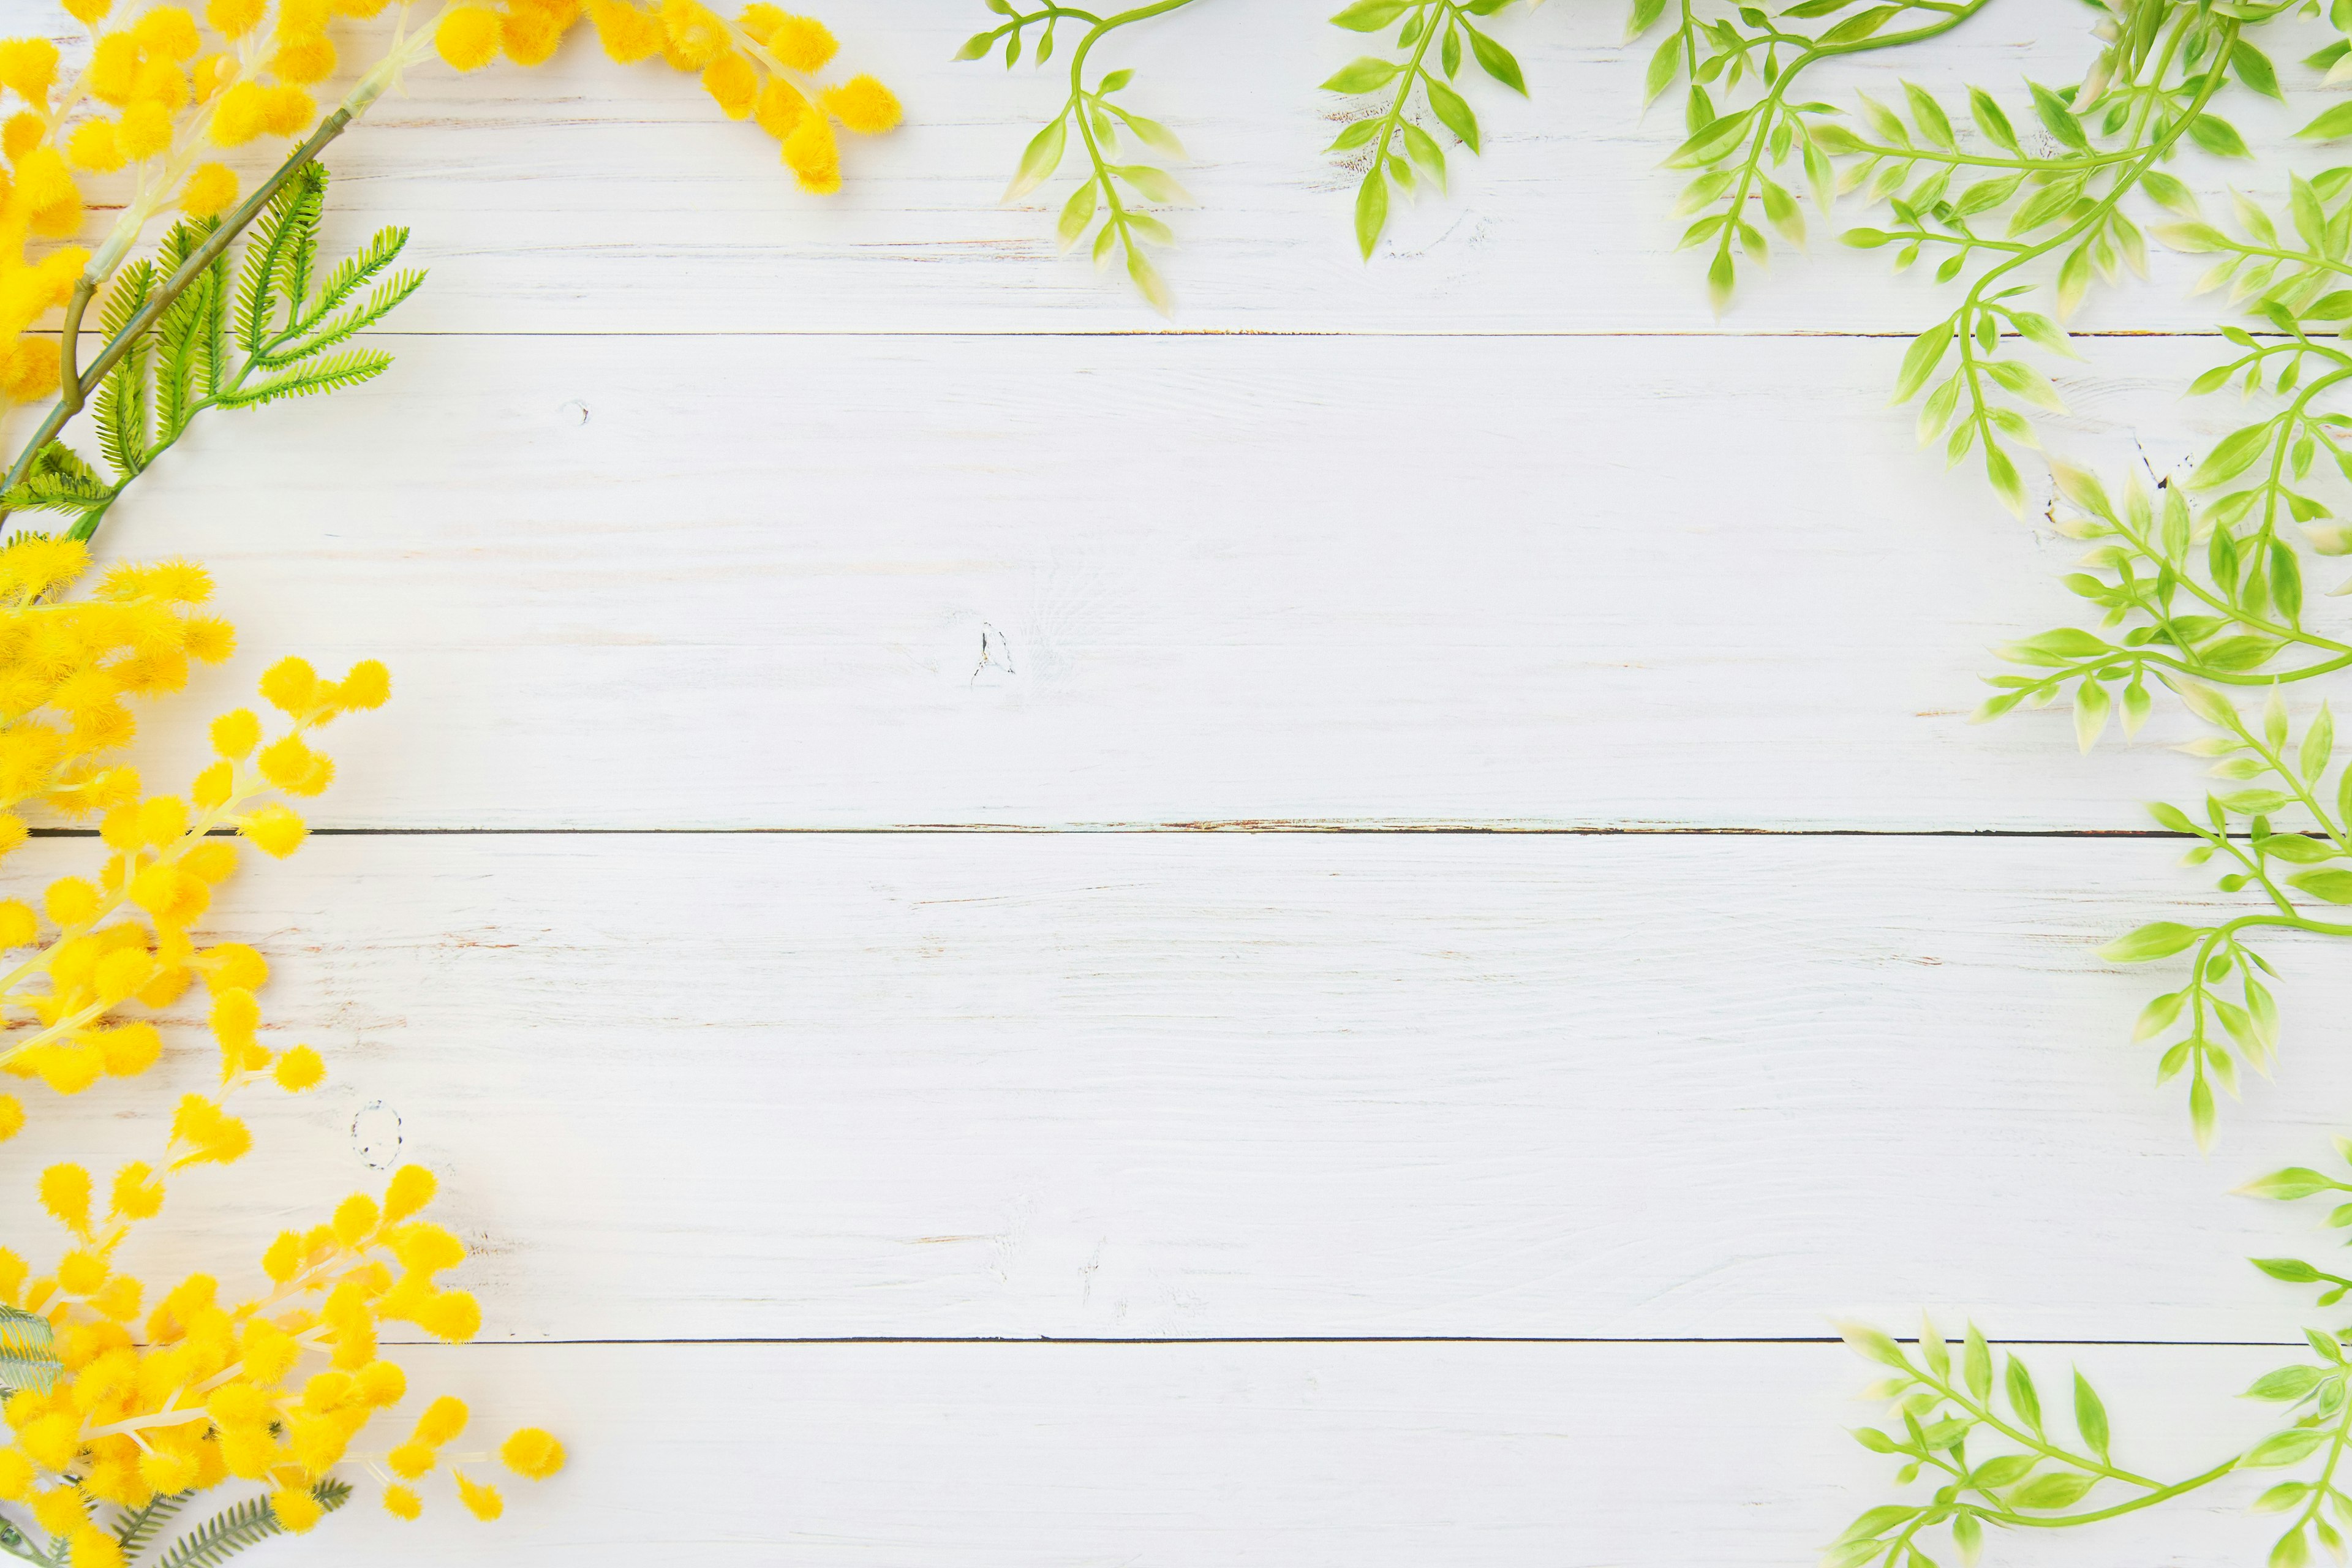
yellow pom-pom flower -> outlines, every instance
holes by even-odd
[[[476,1483],[460,1472],[453,1472],[453,1479],[464,1506],[479,1520],[489,1521],[499,1518],[503,1511],[503,1498],[494,1487]]]
[[[847,128],[858,133],[876,134],[890,131],[900,122],[903,111],[898,100],[877,79],[862,73],[841,86],[827,89],[821,98],[824,107]]]
[[[499,1450],[500,1461],[518,1474],[533,1480],[544,1479],[558,1472],[565,1462],[565,1452],[560,1441],[543,1429],[529,1427],[518,1430],[509,1436]]]
[[[61,353],[54,340],[44,337],[26,337],[21,338],[0,357],[0,391],[14,402],[28,402],[58,393]]]
[[[782,161],[793,170],[799,187],[813,194],[824,195],[836,193],[842,184],[837,143],[829,117],[813,112],[803,115],[782,145]]]
[[[326,1075],[322,1058],[317,1051],[309,1046],[296,1046],[279,1055],[272,1068],[272,1077],[280,1087],[290,1092],[301,1092],[316,1087],[324,1080]]]
[[[307,824],[298,814],[281,804],[271,803],[244,816],[237,824],[238,832],[265,852],[278,858],[284,858],[298,849],[308,831]]]
[[[835,37],[819,20],[804,16],[781,15],[763,38],[770,51],[788,68],[810,74],[819,71],[834,58],[838,47]]]
[[[316,103],[311,94],[300,86],[280,85],[267,89],[261,113],[262,128],[272,135],[291,137],[308,129],[316,114]]]
[[[0,84],[33,104],[46,104],[56,77],[59,57],[55,44],[45,38],[23,38],[0,41]],[[19,155],[19,149],[12,146],[6,150],[12,160]]]
[[[501,43],[501,21],[498,12],[482,5],[457,5],[444,13],[435,31],[435,47],[446,63],[460,72],[482,68],[498,57]]]
[[[239,194],[239,184],[236,175],[223,163],[208,162],[197,166],[192,173],[180,196],[180,205],[183,210],[194,216],[208,216],[223,212],[235,203]]]

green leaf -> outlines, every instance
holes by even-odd
[[[1328,19],[1334,25],[1356,32],[1371,32],[1382,29],[1409,8],[1412,0],[1355,0],[1357,1]]]
[[[1981,89],[1972,87],[1969,89],[1972,117],[1982,133],[1997,145],[2013,154],[2019,153],[2019,144],[2013,128],[2004,112],[1991,97]]]
[[[1993,1381],[1992,1361],[1990,1349],[1979,1330],[1972,1322],[1967,1331],[1963,1359],[1963,1370],[1966,1385],[1979,1403],[1989,1397]]]
[[[1674,80],[1683,64],[1684,55],[1681,38],[1677,33],[1670,31],[1653,56],[1645,74],[1643,101],[1645,107],[1658,98]]]
[[[2008,1500],[2012,1507],[2044,1510],[2069,1508],[2088,1493],[2095,1483],[2095,1477],[2079,1472],[2070,1471],[2044,1475],[2008,1493]]]
[[[2145,925],[2099,949],[2099,956],[2121,963],[2147,962],[2178,953],[2195,942],[2201,933],[2197,928],[2168,921],[2158,921]]]
[[[2233,431],[2216,445],[2186,482],[2192,488],[2209,488],[2223,482],[2249,467],[2268,445],[2273,427],[2273,421],[2267,421]]]
[[[1424,78],[1423,85],[1432,110],[1439,121],[1475,153],[1481,150],[1476,120],[1468,104],[1455,90],[1433,78]]]
[[[1320,84],[1323,90],[1352,95],[1362,94],[1377,90],[1390,83],[1403,68],[1395,61],[1367,56],[1358,58]]]
[[[2035,1457],[2022,1454],[2011,1454],[1996,1457],[1977,1467],[1969,1475],[1969,1483],[1972,1488],[2000,1488],[2014,1483],[2031,1471],[2036,1462]]]
[[[2045,667],[2060,667],[2085,659],[2101,658],[2114,651],[2106,641],[2080,628],[2058,628],[2030,638],[2000,646],[1995,651],[2009,662]]]
[[[2104,1460],[2107,1457],[2110,1445],[2109,1419],[2103,1402],[2077,1368],[2074,1379],[2074,1417],[2077,1430],[2093,1453]]]
[[[1359,188],[1354,214],[1355,233],[1362,258],[1369,261],[1384,228],[1388,214],[1388,184],[1382,169],[1376,165],[1367,173]]]
[[[2228,122],[2209,113],[2200,113],[2190,121],[2188,130],[2189,138],[2199,147],[2218,156],[2239,158],[2252,157],[2251,153],[2240,133]]]
[[[2293,1464],[2307,1457],[2328,1438],[2329,1433],[2316,1428],[2294,1428],[2273,1434],[2256,1445],[2237,1461],[2239,1468],[2264,1468]]]
[[[1130,242],[1126,247],[1126,265],[1130,279],[1152,308],[1163,316],[1172,315],[1172,295],[1161,276],[1141,248]]]
[[[1093,220],[1097,211],[1098,186],[1097,180],[1089,178],[1074,189],[1065,205],[1057,222],[1057,237],[1065,253],[1076,244]]]
[[[2307,871],[2287,878],[2289,884],[2328,903],[2339,905],[2352,904],[2352,871],[2339,870]]]
[[[2298,768],[2306,783],[2316,784],[2325,773],[2332,754],[2333,740],[2332,712],[2324,701],[2306,731],[2299,751]]]
[[[1883,1536],[1888,1531],[1907,1522],[1922,1510],[1916,1508],[1895,1505],[1884,1505],[1868,1510],[1857,1518],[1840,1537],[1837,1544],[1871,1540]]]
[[[2294,133],[2297,137],[2316,140],[2336,140],[2352,133],[2352,100],[2339,102],[2323,112]]]
[[[2043,1427],[2038,1396],[2030,1372],[2020,1359],[2011,1354],[2007,1357],[2005,1366],[2005,1392],[2011,1408],[2025,1425],[2038,1434]]]
[[[1751,108],[1720,116],[1701,127],[1663,162],[1665,167],[1696,167],[1714,163],[1743,140],[1755,110]]]
[[[2305,1363],[2279,1369],[2261,1376],[2246,1390],[2242,1397],[2278,1402],[2296,1401],[2305,1396],[2323,1381],[2326,1374],[2321,1368]]]
[[[2309,1264],[2302,1260],[2281,1258],[2256,1258],[2248,1260],[2261,1271],[2273,1279],[2291,1283],[2313,1283],[2321,1279],[2321,1274]]]
[[[1172,205],[1189,205],[1192,198],[1181,184],[1165,170],[1148,164],[1112,165],[1108,171],[1150,202]]]
[[[2230,58],[2231,68],[2244,84],[2254,91],[2284,101],[2284,96],[2278,88],[2274,67],[2262,51],[2242,39],[2231,47]]]
[[[2352,1191],[2352,1187],[2307,1167],[2289,1167],[2254,1179],[2236,1190],[2242,1194],[2280,1201],[2293,1201],[2327,1191]]]
[[[2021,479],[2012,460],[1988,438],[1984,453],[1987,477],[1995,492],[2013,514],[2022,516],[2027,498]]]
[[[2077,152],[2089,152],[2090,143],[2079,120],[2062,100],[2048,89],[2038,84],[2029,82],[2038,118],[2053,137],[2066,146]]]
[[[992,49],[998,35],[992,30],[973,35],[962,44],[952,57],[955,61],[968,61],[984,57]]]
[[[1920,334],[1906,352],[1897,376],[1892,402],[1900,404],[1914,396],[1930,377],[1950,348],[1955,337],[1952,325],[1948,321]]]
[[[1527,91],[1523,74],[1517,61],[1503,46],[1478,31],[1465,27],[1474,57],[1481,68],[1492,78],[1525,96]]]
[[[1909,1362],[1897,1343],[1885,1334],[1867,1325],[1843,1321],[1837,1325],[1842,1337],[1852,1349],[1869,1359],[1906,1371],[1911,1370]]]
[[[1948,117],[1932,95],[1916,85],[1905,82],[1904,89],[1907,103],[1912,112],[1913,121],[1928,140],[1936,145],[1949,150],[1958,147]]]
[[[1048,178],[1059,165],[1066,144],[1067,119],[1059,116],[1037,133],[1025,147],[1014,176],[1001,199],[1006,202],[1017,200]]]
[[[2292,1481],[2279,1484],[2263,1492],[2250,1507],[2253,1512],[2280,1512],[2292,1508],[2305,1498],[2313,1489],[2309,1483]]]
[[[2251,816],[2279,811],[2292,803],[2292,797],[2277,791],[2253,788],[2218,796],[2219,803],[2227,810],[2237,815]]]
[[[2188,994],[2184,991],[2167,994],[2156,997],[2146,1005],[2136,1023],[2132,1037],[2136,1043],[2155,1037],[2168,1029],[2180,1015]]]
[[[2095,679],[2085,679],[2077,685],[2074,707],[2074,725],[2079,750],[2085,753],[2091,751],[2105,727],[2111,706],[2106,690]]]

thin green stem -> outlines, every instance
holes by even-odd
[[[23,480],[36,457],[86,403],[90,393],[180,296],[266,208],[281,189],[347,127],[355,112],[348,102],[325,118],[266,181],[206,238],[109,342],[86,370],[75,370],[79,312],[69,317],[68,345],[61,351],[61,367],[74,372],[63,379],[59,398],[19,453],[0,486],[0,495],[14,490]],[[78,283],[75,300],[86,308],[89,293]]]
[[[2162,1486],[2148,1494],[2107,1508],[2080,1514],[2047,1517],[2019,1514],[2004,1510],[1979,1510],[1982,1516],[2004,1525],[2041,1529],[2063,1528],[2101,1521],[2143,1510],[2212,1483],[2233,1472],[2237,1463],[2235,1458],[2200,1475],[2168,1486]]]
[[[1748,139],[1748,151],[1724,208],[1729,216],[1717,242],[1716,268],[1727,266],[1739,221],[1769,143],[1772,122],[1782,111],[1789,89],[1805,69],[1821,59],[1900,47],[1937,37],[1961,25],[1989,5],[1990,0],[1968,0],[1939,21],[1901,33],[1882,35],[1836,45],[1810,43],[1772,82],[1755,110]]]

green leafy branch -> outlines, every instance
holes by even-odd
[[[152,1562],[154,1568],[220,1568],[241,1551],[287,1532],[266,1497],[250,1497],[222,1510],[175,1539],[158,1557],[145,1557],[161,1544],[163,1531],[193,1494],[184,1492],[156,1497],[140,1510],[118,1509],[109,1527],[128,1563]],[[0,1551],[43,1568],[59,1568],[68,1562],[68,1545],[65,1536],[37,1545],[27,1531],[11,1521],[0,1521]],[[333,1512],[349,1501],[353,1489],[349,1483],[331,1478],[319,1481],[310,1489],[324,1511]]]
[[[115,278],[101,318],[103,331],[127,346],[98,383],[91,410],[107,477],[63,442],[53,439],[37,452],[19,482],[0,498],[0,508],[11,512],[50,510],[73,516],[70,537],[88,540],[125,489],[184,436],[198,415],[215,408],[245,409],[359,384],[381,374],[393,362],[384,351],[345,347],[358,332],[379,321],[424,282],[419,270],[389,272],[407,241],[404,228],[382,229],[361,252],[320,274],[317,233],[329,176],[321,165],[310,163],[285,185],[247,235],[236,268],[224,248],[178,289],[144,331],[127,331],[152,302],[164,279],[176,277],[217,231],[216,220],[183,221],[164,237],[156,259],[131,262]]]
[[[1056,230],[1064,252],[1075,247],[1093,230],[1092,257],[1098,268],[1121,256],[1131,282],[1163,316],[1172,310],[1172,296],[1142,244],[1172,245],[1175,237],[1164,221],[1133,205],[1138,201],[1166,205],[1190,204],[1192,198],[1172,174],[1154,163],[1116,162],[1122,131],[1146,147],[1177,160],[1188,156],[1181,142],[1165,125],[1128,110],[1113,97],[1132,82],[1135,72],[1125,68],[1106,73],[1089,88],[1085,74],[1087,57],[1100,39],[1119,28],[1180,9],[1193,0],[1163,0],[1108,16],[1052,4],[1024,13],[1010,0],[989,0],[989,8],[1009,20],[967,40],[955,56],[960,61],[985,58],[1000,47],[1008,69],[1020,60],[1032,28],[1035,37],[1034,58],[1042,66],[1054,53],[1056,29],[1064,21],[1085,30],[1069,58],[1069,94],[1055,115],[1027,144],[1003,200],[1015,201],[1045,182],[1061,165],[1074,132],[1087,160],[1087,173],[1062,206]]]
[[[2273,689],[2258,724],[2212,688],[2183,684],[2185,704],[2217,731],[2183,749],[2218,760],[2211,772],[2234,783],[2256,785],[2206,796],[2202,822],[2177,805],[2157,802],[2147,808],[2160,826],[2197,840],[2183,863],[2201,866],[2220,856],[2230,868],[2218,881],[2225,894],[2256,889],[2270,908],[2207,927],[2159,921],[2143,926],[2102,949],[2102,955],[2117,963],[2143,963],[2189,953],[2188,983],[2147,1003],[2134,1028],[2136,1041],[2157,1041],[2185,1024],[2182,1037],[2166,1042],[2158,1066],[2159,1082],[2189,1069],[2191,1122],[2201,1147],[2210,1145],[2215,1122],[2211,1081],[2235,1095],[2237,1061],[2265,1072],[2276,1056],[2279,1023],[2275,1000],[2255,972],[2276,978],[2276,970],[2246,942],[2249,931],[2292,931],[2329,937],[2352,937],[2352,924],[2315,919],[2305,904],[2352,905],[2352,869],[2336,863],[2352,859],[2352,768],[2340,770],[2333,788],[2326,784],[2334,748],[2334,721],[2325,703],[2296,742],[2285,709]],[[2290,811],[2307,816],[2313,828],[2281,828],[2274,819]]]
[[[1702,213],[1682,236],[1685,247],[1712,243],[1707,287],[1718,310],[1727,305],[1737,285],[1736,246],[1759,263],[1769,258],[1770,242],[1745,215],[1751,198],[1790,243],[1802,244],[1805,227],[1794,195],[1773,174],[1797,156],[1825,217],[1834,199],[1836,182],[1829,153],[1810,117],[1837,112],[1831,105],[1794,100],[1793,91],[1809,68],[1825,59],[1900,47],[1941,36],[1973,16],[1989,0],[1905,0],[1870,6],[1812,35],[1791,26],[1846,10],[1856,0],[1803,0],[1769,17],[1756,5],[1738,5],[1729,16],[1706,16],[1696,0],[1675,0],[1677,19],[1652,58],[1644,83],[1647,100],[1654,100],[1680,77],[1685,81],[1685,115],[1688,139],[1666,160],[1670,166],[1699,171],[1683,197],[1682,211]],[[1643,37],[1666,15],[1667,0],[1634,0],[1628,37]],[[1733,100],[1750,81],[1757,95],[1744,104],[1716,101],[1718,91]]]
[[[1973,1558],[1987,1529],[2059,1529],[2094,1523],[2152,1507],[2218,1480],[2251,1458],[2238,1458],[2186,1480],[2166,1483],[2124,1468],[2113,1461],[2109,1416],[2098,1394],[2078,1369],[2072,1378],[2073,1442],[2053,1432],[2031,1369],[2014,1354],[2005,1356],[1997,1380],[1995,1356],[1981,1332],[1971,1323],[1957,1356],[1930,1320],[1912,1352],[1881,1331],[1861,1325],[1842,1326],[1849,1345],[1895,1373],[1870,1392],[1891,1402],[1900,1432],[1864,1426],[1853,1434],[1865,1448],[1902,1459],[1896,1484],[1906,1486],[1930,1476],[1937,1488],[1926,1503],[1882,1505],[1862,1513],[1824,1554],[1824,1568],[1934,1568],[1919,1538],[1941,1531],[1964,1556]],[[2072,1512],[2104,1484],[2125,1494],[2090,1509]]]
[[[2055,259],[2055,314],[2062,321],[2077,307],[2095,278],[2113,281],[2124,267],[2145,270],[2145,240],[2139,226],[2121,209],[2124,196],[2141,187],[2177,208],[2189,198],[2185,187],[2156,167],[2184,139],[2224,155],[2246,155],[2242,137],[2206,108],[2228,78],[2227,60],[2252,52],[2239,42],[2239,19],[2170,0],[2140,0],[2137,14],[2167,12],[2153,54],[2126,73],[2110,78],[2079,112],[2071,100],[2084,94],[2032,86],[2036,116],[2067,154],[2052,160],[2027,156],[1994,99],[1972,89],[1971,117],[2003,155],[1978,160],[2003,171],[1947,196],[1958,163],[1940,162],[1909,191],[1897,193],[1917,161],[1825,128],[1825,139],[1880,190],[1903,228],[1855,228],[1845,242],[1870,248],[1900,240],[1897,266],[1906,265],[1927,243],[1950,247],[1937,278],[1947,282],[1982,261],[1955,311],[1916,339],[1897,375],[1897,401],[1925,395],[1918,427],[1923,442],[1944,435],[1948,459],[1956,464],[1980,446],[1987,478],[2007,506],[2021,514],[2027,499],[2022,478],[2002,441],[2039,445],[2028,420],[2002,394],[2054,413],[2065,407],[2042,373],[2023,360],[2000,357],[2004,337],[2070,353],[2054,321],[2039,315],[2025,321],[2009,302],[2036,286],[2011,281],[2030,264]],[[1957,151],[1958,136],[1933,96],[1908,89],[1914,124],[1931,146]],[[1869,104],[1879,133],[1899,138],[1904,124],[1892,111]],[[2010,215],[2002,238],[1979,233],[1973,222],[2004,211]],[[1930,390],[1937,372],[1956,352],[1956,368]]]
[[[1354,206],[1354,228],[1361,255],[1369,261],[1388,222],[1391,184],[1410,195],[1417,189],[1416,167],[1443,188],[1446,173],[1444,152],[1433,136],[1410,116],[1416,87],[1433,116],[1475,154],[1482,151],[1479,126],[1470,104],[1454,86],[1465,47],[1484,73],[1525,97],[1527,89],[1522,68],[1508,49],[1473,23],[1506,9],[1514,0],[1357,0],[1329,20],[1350,32],[1371,33],[1401,22],[1395,42],[1402,59],[1361,56],[1322,83],[1322,89],[1352,96],[1386,93],[1386,110],[1349,123],[1326,152],[1349,153],[1370,150]]]
[[[2000,1358],[1972,1323],[1956,1353],[1930,1320],[1910,1349],[1866,1325],[1842,1326],[1849,1345],[1894,1373],[1867,1393],[1889,1403],[1899,1431],[1864,1426],[1853,1434],[1865,1448],[1898,1459],[1897,1486],[1930,1479],[1937,1489],[1926,1501],[1884,1504],[1864,1511],[1827,1550],[1824,1568],[1937,1568],[1920,1540],[1934,1531],[1972,1562],[1988,1529],[2065,1529],[2097,1523],[2167,1502],[2236,1473],[2316,1463],[2305,1478],[2279,1481],[2258,1496],[2252,1511],[2292,1516],[2266,1559],[2273,1568],[2305,1568],[2315,1547],[2342,1555],[2352,1501],[2343,1478],[2352,1447],[2352,1363],[2343,1333],[2308,1326],[2302,1331],[2313,1358],[2263,1373],[2242,1396],[2286,1407],[2287,1423],[2219,1465],[2181,1480],[2167,1483],[2118,1466],[2105,1405],[2078,1368],[2072,1373],[2072,1440],[2055,1430],[2029,1367],[2013,1353]],[[2336,1204],[2326,1223],[2340,1230],[2352,1226],[2352,1181],[2303,1166],[2262,1175],[2240,1190],[2248,1195],[2284,1202],[2327,1194]],[[2332,1307],[2352,1293],[2352,1279],[2296,1258],[2249,1259],[2274,1280],[2320,1286],[2317,1306]],[[2352,1140],[2337,1138],[2337,1154],[2352,1166]]]

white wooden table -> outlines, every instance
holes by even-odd
[[[2305,1219],[2226,1195],[2254,1171],[2319,1157],[2352,1089],[2337,1038],[2352,981],[2325,952],[2289,949],[2291,1054],[2203,1163],[2126,1030],[2147,984],[2091,956],[2116,931],[2215,896],[2143,837],[2137,799],[2196,788],[2176,720],[2080,760],[2061,711],[1969,727],[1988,645],[2062,618],[2064,541],[2021,525],[1913,444],[1885,388],[1927,292],[1832,245],[1758,279],[1720,323],[1672,240],[1674,114],[1641,121],[1617,5],[1557,5],[1511,26],[1535,98],[1482,97],[1492,141],[1366,269],[1353,259],[1320,78],[1354,49],[1312,4],[1213,0],[1111,50],[1195,151],[1172,326],[1050,246],[1052,190],[1012,211],[994,199],[1055,80],[946,58],[983,14],[961,0],[836,0],[845,61],[898,87],[913,124],[852,151],[838,199],[795,195],[768,143],[668,72],[609,65],[583,36],[540,72],[427,73],[335,148],[337,235],[407,223],[433,278],[384,338],[400,363],[373,387],[203,429],[108,524],[115,554],[196,553],[214,566],[247,650],[157,729],[153,776],[173,777],[269,658],[386,658],[395,704],[336,732],[343,774],[304,854],[239,878],[215,926],[273,954],[272,1020],[327,1052],[331,1087],[261,1121],[259,1153],[185,1199],[147,1264],[220,1267],[403,1156],[439,1169],[488,1320],[478,1345],[411,1353],[415,1382],[563,1434],[575,1464],[484,1528],[446,1505],[414,1527],[359,1507],[287,1563],[1377,1568],[1801,1563],[1884,1490],[1888,1468],[1846,1439],[1868,1372],[1830,1338],[1836,1314],[1908,1325],[1922,1303],[2093,1373],[2143,1469],[2206,1460],[2264,1418],[2229,1398],[2297,1335],[2299,1297],[2241,1259],[2315,1245]],[[2174,400],[2215,316],[2169,259],[2147,288],[2094,306],[2063,441],[2078,458],[2177,463],[2232,412]],[[1933,57],[1852,66],[1843,79],[2063,80],[2084,51],[2079,7],[2008,0]],[[2248,1486],[2082,1539],[1995,1543],[2000,1563],[2249,1562]],[[194,1035],[159,1082],[93,1094],[11,1146],[2,1220],[28,1235],[37,1164],[146,1138],[121,1111],[205,1072]],[[79,867],[86,845],[40,841],[21,868]],[[2245,112],[2273,145],[2300,116]]]

